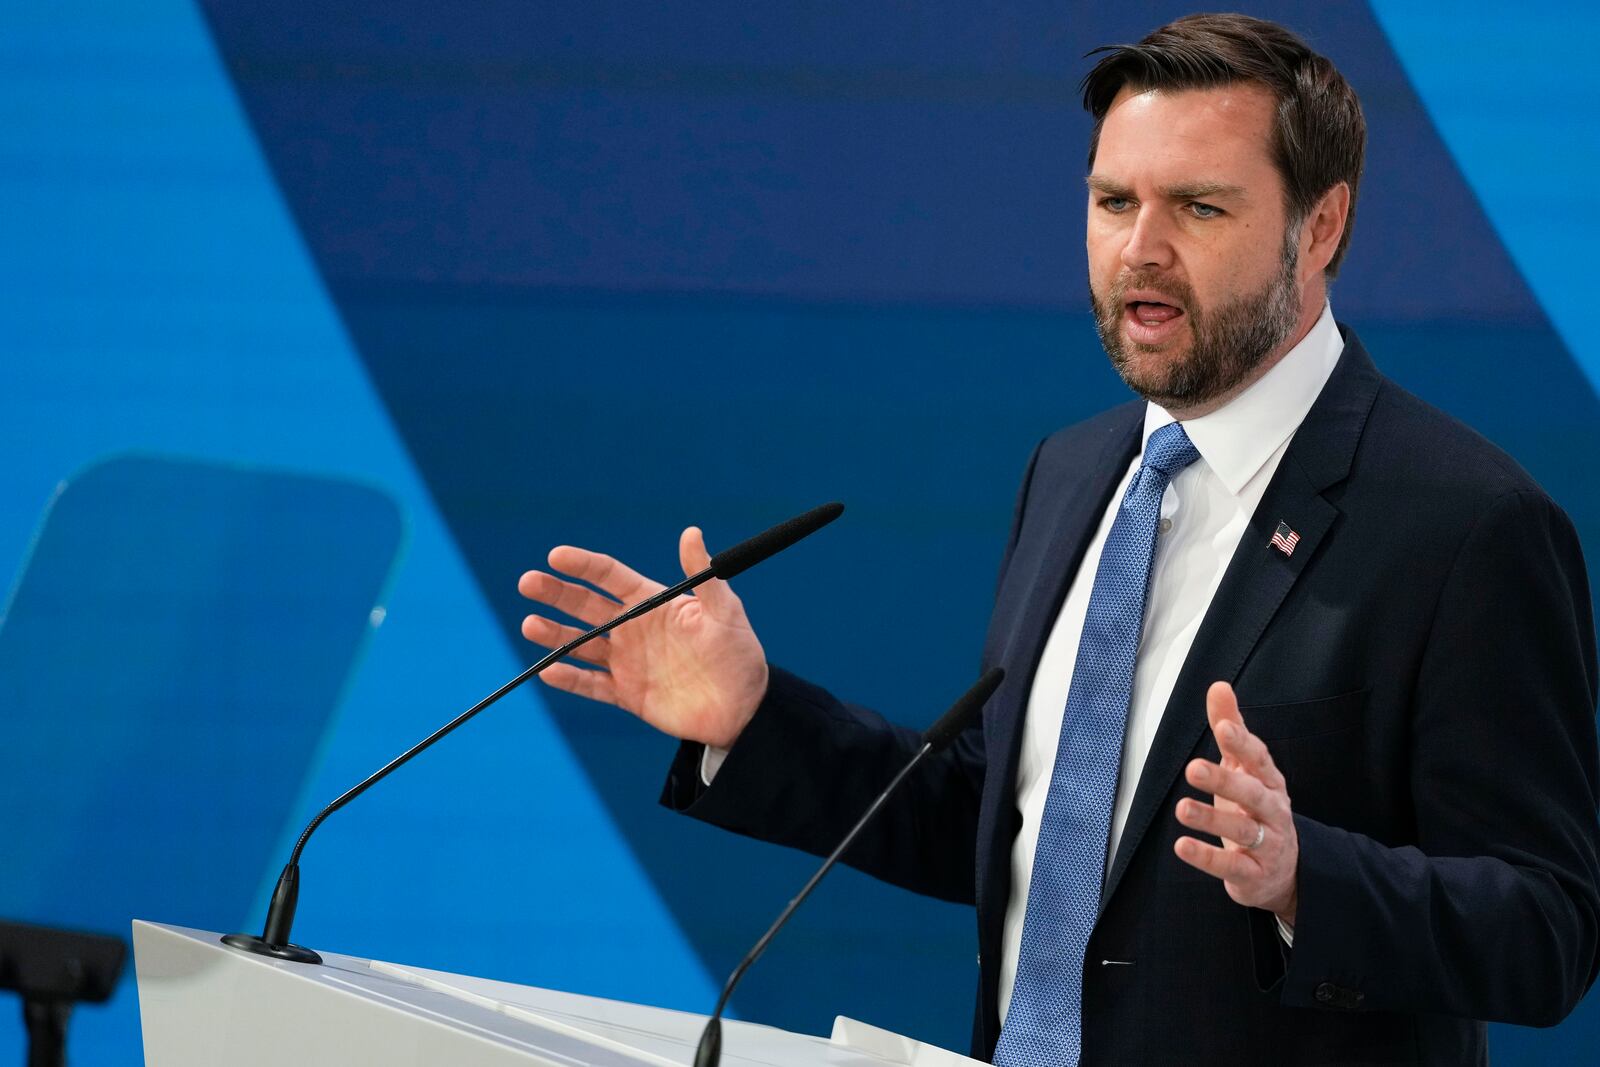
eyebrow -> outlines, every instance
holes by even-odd
[[[1212,181],[1158,187],[1158,191],[1164,198],[1180,200],[1218,198],[1247,199],[1244,187],[1221,182]],[[1084,179],[1089,188],[1106,195],[1132,198],[1132,188],[1112,179],[1091,175]]]

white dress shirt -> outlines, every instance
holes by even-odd
[[[1327,305],[1303,340],[1257,382],[1218,411],[1182,424],[1202,458],[1172,478],[1163,498],[1140,649],[1137,654],[1120,771],[1109,835],[1107,861],[1115,855],[1145,761],[1181,668],[1240,539],[1293,436],[1331,374],[1344,345]],[[1046,643],[1028,701],[1015,792],[1023,821],[1011,853],[1012,884],[1003,930],[999,1007],[1003,1021],[1013,988],[1038,837],[1083,626],[1101,553],[1123,494],[1142,462],[1142,446],[1111,497]],[[1160,406],[1148,404],[1142,440],[1175,419]]]

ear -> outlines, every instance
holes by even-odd
[[[1302,227],[1300,238],[1300,272],[1302,285],[1314,277],[1320,277],[1337,250],[1348,220],[1352,191],[1347,183],[1340,182],[1329,189],[1312,209]]]

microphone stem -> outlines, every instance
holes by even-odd
[[[618,616],[567,642],[334,800],[314,817],[299,836],[273,894],[262,938],[246,934],[226,934],[222,943],[250,952],[312,965],[322,961],[316,953],[289,943],[298,895],[299,860],[310,837],[328,817],[551,664],[593,640],[714,578],[730,578],[793,544],[837,518],[844,506],[834,503],[811,510],[713,557],[708,567],[622,611]]]
[[[694,1060],[695,1067],[719,1067],[721,1051],[721,1017],[734,989],[746,971],[763,953],[778,931],[853,843],[862,830],[921,760],[932,751],[942,751],[952,743],[997,689],[1004,677],[1004,670],[993,668],[985,673],[924,735],[920,747],[878,796],[854,826],[730,976],[702,1032]]]
[[[307,826],[296,843],[287,866],[296,868],[302,852],[309,838],[327,817],[353,800],[377,783],[553,663],[590,641],[687,592],[715,576],[714,569],[708,568],[673,585],[632,606],[611,620],[585,633],[554,650],[534,664],[336,799],[320,812]]]
[[[925,741],[912,759],[906,763],[821,866],[788,905],[730,976],[722,991],[711,1018],[715,1021],[720,1018],[734,989],[750,966],[759,959],[775,936],[828,872],[848,849],[881,807],[933,746]]]

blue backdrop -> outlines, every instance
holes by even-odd
[[[195,865],[166,910],[130,888],[163,876],[105,811],[52,813],[75,852],[147,867],[95,878],[95,900],[78,908],[85,870],[41,862],[20,830],[7,835],[0,916],[119,927],[134,916],[198,925],[255,926],[291,837],[318,806],[526,664],[515,577],[560,541],[598,546],[667,577],[681,526],[702,523],[715,549],[826,498],[848,502],[846,521],[738,584],[772,658],[909,723],[924,724],[970,682],[1015,483],[1030,446],[1047,431],[1123,399],[1085,313],[1081,180],[1087,122],[1074,93],[1090,46],[1133,38],[1184,9],[1174,4],[750,3],[297,3],[286,0],[67,1],[0,10],[0,196],[6,219],[0,283],[0,578],[20,582],[42,515],[63,478],[128,449],[374,488],[402,518],[405,548],[382,590],[351,609],[358,632],[306,718],[318,731],[241,822],[263,836],[254,884]],[[1372,137],[1354,245],[1332,298],[1390,374],[1504,445],[1565,505],[1600,560],[1600,491],[1573,459],[1600,452],[1600,351],[1569,261],[1599,235],[1587,180],[1600,166],[1597,72],[1541,54],[1586,17],[1577,2],[1523,10],[1381,1],[1368,4],[1260,3],[1250,10],[1291,24],[1342,67],[1363,97]],[[611,709],[529,689],[330,822],[306,852],[299,938],[317,947],[705,1011],[726,972],[810,870],[811,861],[670,817],[654,804],[672,744]],[[840,872],[783,937],[735,1001],[742,1016],[819,1033],[839,1010],[962,1049],[976,980],[972,915]],[[243,706],[235,694],[180,689],[174,678],[162,728],[171,755],[105,769],[104,794],[162,813],[162,855],[215,829],[193,783],[226,750],[214,721]],[[73,1032],[81,1064],[138,1062],[136,1001],[129,982],[113,1005],[81,1013]],[[1495,1030],[1496,1063],[1550,1063],[1600,1042],[1594,997],[1557,1031]],[[0,774],[47,781],[91,720],[69,705],[55,710],[48,742],[14,728]],[[128,657],[214,619],[199,612],[127,629]],[[242,597],[259,576],[245,565],[222,576]],[[21,1036],[0,1010],[0,1063]],[[102,593],[89,547],[77,580]]]

